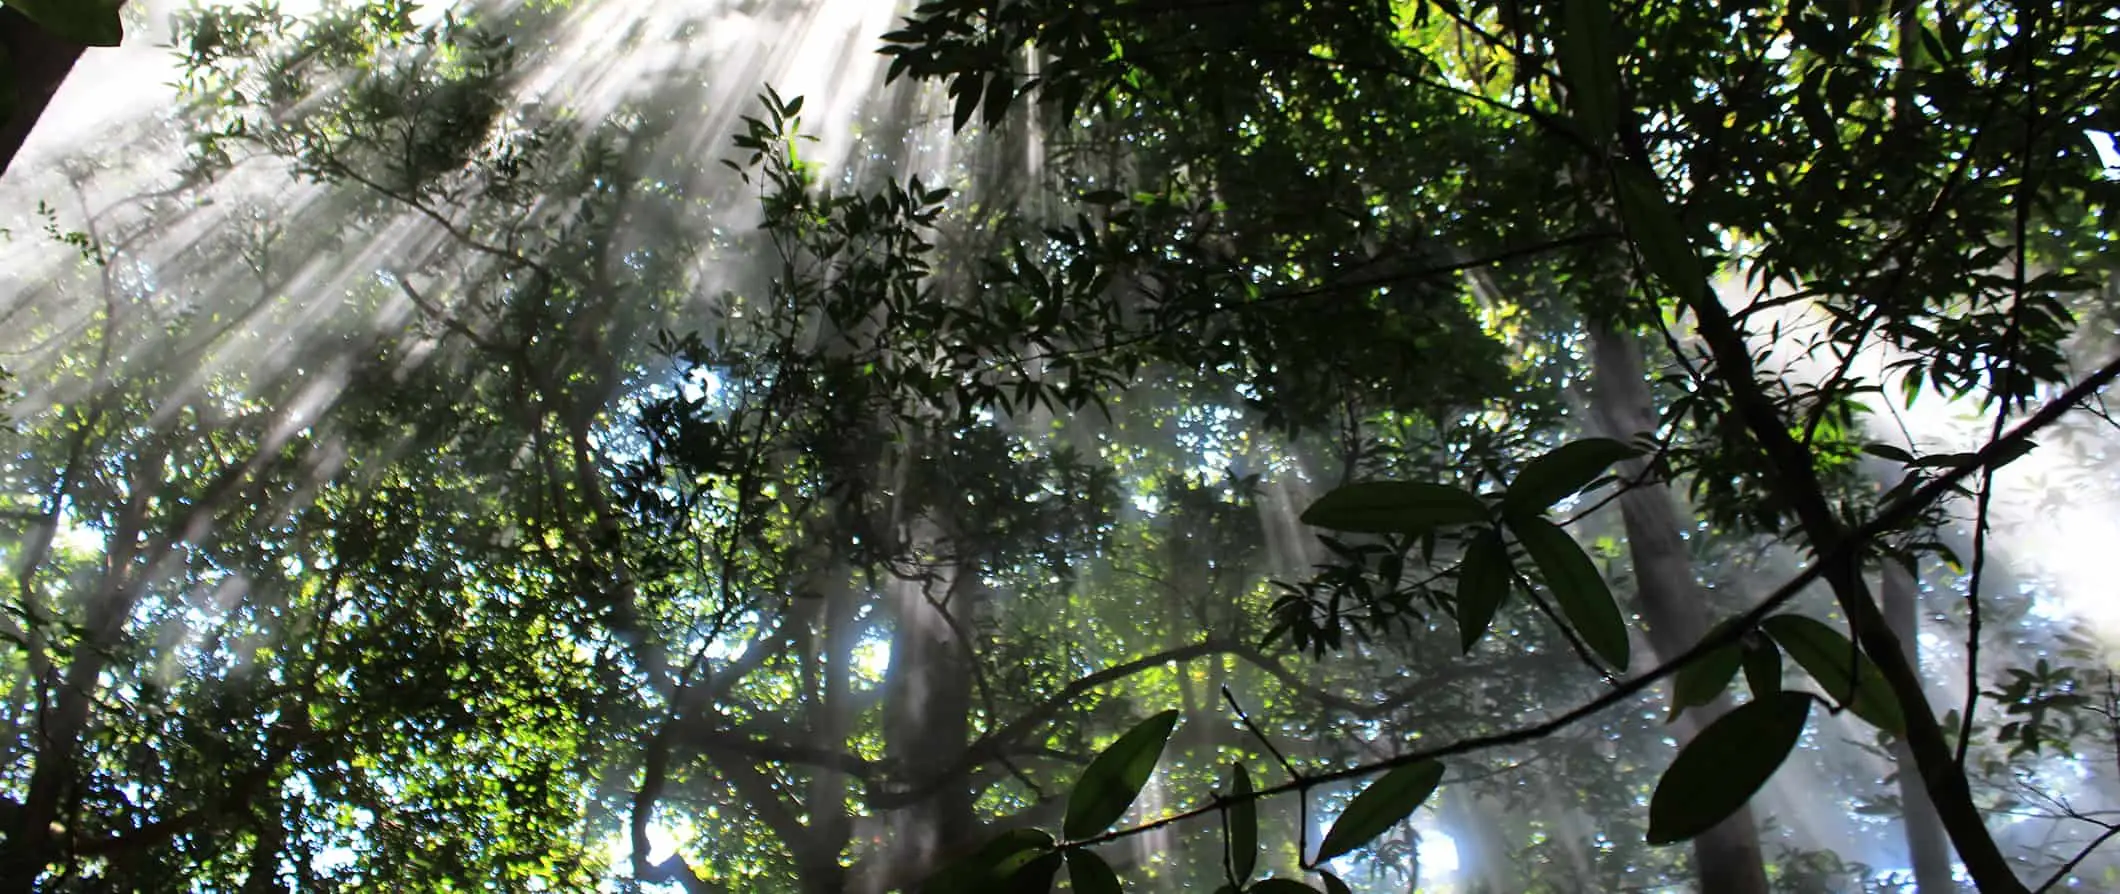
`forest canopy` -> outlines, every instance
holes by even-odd
[[[0,476],[0,891],[563,891],[1900,892],[2120,890],[2120,622],[2102,552],[2120,532],[2119,434],[2101,396],[2120,373],[2120,270],[2107,258],[2120,191],[2120,4],[1425,2],[1409,0],[701,0],[224,1],[0,0],[7,243]]]

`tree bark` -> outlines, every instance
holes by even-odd
[[[1899,765],[1898,783],[1901,794],[1904,827],[1917,890],[1921,894],[1949,894],[1957,889],[1952,873],[1953,854],[1942,822],[1921,783],[1920,774],[1908,745],[1903,740],[1893,743],[1892,752]],[[1883,564],[1881,595],[1886,620],[1902,644],[1908,665],[1920,674],[1917,605],[1918,587],[1914,576],[1903,566],[1889,559]]]
[[[1694,575],[1673,493],[1660,481],[1641,481],[1623,492],[1619,500],[1650,644],[1660,658],[1675,657],[1699,642],[1709,627],[1705,596]],[[1593,402],[1596,416],[1608,435],[1627,440],[1656,429],[1656,416],[1638,340],[1606,323],[1593,323],[1589,329],[1595,388]],[[1695,868],[1702,890],[1735,894],[1766,894],[1768,889],[1756,824],[1748,809],[1741,810],[1693,842]],[[1725,697],[1681,716],[1679,721],[1681,738],[1688,741],[1699,728],[1731,708]],[[1621,464],[1622,473],[1630,480],[1641,479],[1647,460],[1637,459]]]

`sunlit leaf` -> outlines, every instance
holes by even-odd
[[[1761,622],[1761,628],[1777,642],[1793,660],[1814,678],[1830,697],[1860,718],[1889,733],[1899,735],[1905,732],[1905,717],[1898,700],[1869,656],[1859,653],[1847,637],[1823,623],[1807,616],[1783,613]]]
[[[1716,719],[1684,746],[1661,778],[1651,799],[1647,839],[1650,844],[1671,844],[1699,836],[1744,806],[1779,768],[1802,734],[1813,697],[1806,693],[1784,692],[1751,701]]]
[[[1664,281],[1673,294],[1689,300],[1707,287],[1699,257],[1683,229],[1676,209],[1671,206],[1659,185],[1650,174],[1632,165],[1620,165],[1614,170],[1618,203],[1629,237],[1640,252],[1649,271]]]
[[[1150,776],[1178,720],[1179,711],[1167,710],[1142,721],[1098,755],[1085,770],[1069,796],[1062,832],[1070,839],[1081,839],[1101,832],[1122,817]]]
[[[975,850],[931,876],[920,889],[927,894],[957,894],[992,890],[994,886],[1010,879],[1018,872],[1048,854],[1053,854],[1054,840],[1050,834],[1036,829],[1016,829],[999,833]]]
[[[1460,565],[1456,597],[1457,620],[1463,649],[1469,651],[1487,631],[1499,607],[1513,589],[1512,571],[1508,555],[1499,530],[1488,528],[1480,531],[1468,545]]]
[[[1330,529],[1362,533],[1420,534],[1445,525],[1478,523],[1489,519],[1488,507],[1476,496],[1460,488],[1434,483],[1377,481],[1351,484],[1334,489],[1313,503],[1301,516],[1302,523]]]
[[[1505,513],[1541,514],[1554,504],[1578,492],[1601,476],[1613,464],[1638,455],[1639,451],[1623,442],[1606,438],[1589,438],[1562,445],[1528,462],[1503,495],[1502,504]]]
[[[1227,817],[1232,874],[1239,880],[1249,879],[1255,869],[1258,850],[1257,802],[1252,799],[1254,788],[1247,771],[1240,762],[1232,765],[1230,796],[1234,802],[1228,808]]]
[[[110,47],[118,46],[122,42],[123,30],[119,0],[4,0],[5,5],[16,9],[26,17],[57,37],[87,46]]]
[[[1119,894],[1123,889],[1117,875],[1099,855],[1092,851],[1084,849],[1071,849],[1065,853],[1071,889],[1078,894]]]
[[[1316,857],[1316,862],[1322,863],[1362,846],[1387,831],[1413,813],[1437,788],[1445,772],[1442,763],[1430,760],[1411,764],[1394,769],[1371,784],[1353,799],[1325,835]]]
[[[1516,517],[1508,523],[1542,574],[1562,613],[1591,651],[1615,668],[1624,669],[1628,665],[1630,646],[1623,616],[1604,579],[1587,554],[1563,529],[1541,517]]]

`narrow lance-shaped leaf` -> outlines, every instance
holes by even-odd
[[[1236,762],[1232,767],[1230,796],[1232,800],[1226,815],[1228,826],[1231,874],[1238,881],[1249,880],[1255,868],[1258,853],[1257,802],[1253,799],[1254,787],[1244,766]]]
[[[1508,555],[1499,530],[1488,528],[1480,531],[1469,544],[1460,563],[1456,595],[1456,614],[1463,649],[1469,651],[1487,631],[1496,612],[1513,588],[1511,568]]]
[[[1305,524],[1343,531],[1380,534],[1420,534],[1445,525],[1485,522],[1490,517],[1486,505],[1476,496],[1460,488],[1434,483],[1377,481],[1356,483],[1336,488],[1313,503],[1300,517]]]
[[[1745,703],[1714,721],[1684,746],[1659,781],[1651,801],[1647,839],[1650,844],[1668,844],[1688,840],[1702,834],[1744,806],[1782,764],[1802,734],[1813,697],[1807,693],[1781,692]]]
[[[1364,845],[1406,818],[1434,792],[1444,775],[1444,766],[1431,759],[1396,768],[1374,782],[1354,798],[1326,834],[1316,856],[1316,861],[1322,863]]]
[[[1889,733],[1900,736],[1905,730],[1905,717],[1899,703],[1882,674],[1868,656],[1858,652],[1849,639],[1820,621],[1801,615],[1785,614],[1771,617],[1761,623],[1761,628],[1816,680],[1830,697],[1860,718]]]
[[[1636,456],[1640,451],[1622,442],[1607,438],[1589,438],[1562,445],[1528,462],[1503,495],[1502,504],[1505,513],[1534,515],[1544,512],[1554,504],[1578,492],[1593,482],[1615,463]]]
[[[1509,525],[1540,571],[1562,613],[1592,652],[1615,668],[1625,669],[1631,652],[1624,620],[1605,580],[1587,554],[1563,529],[1539,516],[1510,518]]]
[[[1086,849],[1071,849],[1065,853],[1071,888],[1077,894],[1120,894],[1123,888],[1116,874],[1098,854]]]
[[[1063,825],[1064,835],[1070,839],[1082,839],[1101,832],[1122,817],[1150,776],[1178,720],[1179,711],[1169,710],[1148,718],[1123,735],[1091,762],[1070,793]]]
[[[1648,270],[1664,281],[1674,294],[1688,301],[1707,287],[1700,261],[1690,240],[1685,234],[1678,215],[1651,174],[1631,164],[1620,164],[1615,169],[1618,204],[1629,236],[1639,251]]]
[[[1564,20],[1557,45],[1569,91],[1568,99],[1594,140],[1601,145],[1610,141],[1616,129],[1616,96],[1617,60],[1609,37],[1611,12],[1604,0],[1570,0],[1562,6]]]

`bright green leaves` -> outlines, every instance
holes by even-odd
[[[1444,767],[1436,761],[1422,761],[1394,769],[1364,789],[1348,806],[1325,835],[1315,859],[1318,864],[1335,858],[1367,843],[1403,820],[1426,801],[1440,783],[1444,773]]]
[[[1123,889],[1116,874],[1102,858],[1092,851],[1081,849],[1071,849],[1065,855],[1072,890],[1078,894],[1119,894]]]
[[[1102,832],[1122,817],[1150,776],[1178,720],[1179,711],[1169,710],[1153,716],[1135,726],[1097,756],[1086,769],[1069,796],[1063,827],[1064,835],[1070,839],[1082,839]]]
[[[1467,547],[1460,565],[1456,594],[1457,599],[1456,616],[1460,630],[1462,647],[1468,652],[1486,632],[1496,612],[1513,588],[1513,572],[1506,546],[1498,529],[1486,528],[1476,533]]]
[[[1489,510],[1477,496],[1456,487],[1431,483],[1378,481],[1352,484],[1336,488],[1312,504],[1300,517],[1305,524],[1355,533],[1419,535],[1444,526],[1483,522],[1489,519]]]
[[[1569,92],[1569,99],[1578,119],[1600,145],[1610,141],[1617,127],[1617,60],[1610,36],[1611,14],[1608,4],[1600,0],[1571,0],[1563,5],[1564,20],[1557,47]]]
[[[5,5],[15,8],[26,17],[57,37],[88,46],[113,47],[120,44],[123,34],[119,0],[4,0]]]
[[[1541,517],[1514,517],[1508,522],[1512,531],[1540,571],[1561,612],[1592,652],[1615,668],[1627,668],[1630,650],[1624,619],[1602,575],[1587,554],[1563,529]]]
[[[1647,841],[1652,844],[1668,844],[1686,841],[1703,833],[1744,806],[1782,764],[1803,733],[1813,697],[1807,693],[1781,692],[1743,704],[1710,724],[1682,749],[1659,781],[1651,801]]]
[[[1856,716],[1889,733],[1903,735],[1906,721],[1901,706],[1874,663],[1846,637],[1819,621],[1802,615],[1784,614],[1761,621],[1761,628],[1816,680],[1829,696]]]
[[[1230,876],[1240,881],[1250,878],[1255,869],[1258,852],[1258,838],[1257,809],[1253,785],[1247,772],[1241,763],[1232,764],[1232,772],[1229,796],[1231,802],[1225,816]]]
[[[1504,515],[1538,514],[1589,486],[1614,464],[1638,455],[1638,449],[1616,440],[1605,438],[1588,438],[1564,444],[1528,462],[1501,498]]]

